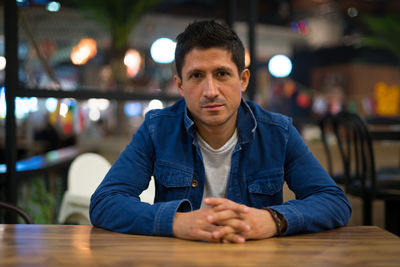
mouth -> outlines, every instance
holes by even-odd
[[[223,107],[223,104],[206,104],[208,105],[204,105],[203,108],[209,111],[214,111],[219,109]]]

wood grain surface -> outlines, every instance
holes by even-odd
[[[365,226],[345,227],[314,234],[297,235],[261,240],[248,241],[244,244],[221,244],[193,241],[189,241],[166,237],[151,237],[116,233],[90,226],[76,225],[0,225],[0,266],[130,266],[325,266],[400,266],[400,238],[375,226]]]

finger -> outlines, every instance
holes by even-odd
[[[216,224],[211,223],[207,223],[205,224],[200,228],[203,230],[208,232],[212,232],[211,233],[218,230],[220,227],[221,229],[221,226]]]
[[[245,205],[240,204],[233,202],[228,202],[221,204],[212,207],[214,212],[218,212],[224,210],[230,210],[234,211],[239,214],[246,213],[247,213],[251,210]]]
[[[224,198],[217,198],[213,197],[210,197],[206,198],[202,201],[206,204],[212,206],[220,205],[228,202],[233,202],[234,204],[234,202],[228,199]]]
[[[218,225],[224,226],[228,226],[233,229],[237,233],[246,233],[250,231],[251,231],[251,226],[246,222],[240,219],[233,219],[229,220],[218,222]],[[216,229],[216,231],[218,230],[220,229]]]
[[[219,221],[223,221],[235,218],[240,218],[240,214],[239,214],[236,212],[228,209],[226,210],[222,210],[218,212],[214,212],[208,215],[207,216],[207,221],[210,223],[218,223]]]
[[[236,230],[229,226],[223,226],[212,232],[212,237],[219,240],[225,236],[230,234],[234,234],[236,231]]]
[[[242,236],[237,234],[231,234],[224,236],[222,240],[223,243],[245,243],[246,239]]]
[[[220,238],[216,238],[213,236],[213,232],[211,232],[203,230],[198,230],[195,234],[195,238],[192,239],[196,240],[212,242],[221,242],[221,240]]]
[[[228,211],[223,211],[216,213],[207,216],[207,220],[209,223],[214,225],[229,226],[236,230],[234,231],[236,232],[247,232],[251,230],[251,226],[247,223],[245,219],[241,218],[240,216],[238,217],[234,212],[227,210]]]
[[[228,209],[241,213],[245,213],[249,212],[250,208],[245,205],[240,204],[232,201],[225,198],[211,198],[213,197],[204,199],[204,203],[210,206],[213,206],[213,210],[216,211],[225,210],[223,209]]]

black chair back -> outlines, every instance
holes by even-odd
[[[354,113],[343,111],[334,116],[333,128],[337,139],[340,152],[344,166],[345,176],[345,187],[348,192],[351,188],[353,192],[358,192],[360,196],[367,196],[373,198],[375,194],[376,186],[376,179],[375,162],[371,137],[366,124],[361,117]]]
[[[372,223],[372,199],[374,198],[376,189],[376,181],[375,162],[372,144],[372,140],[366,124],[361,117],[356,114],[344,111],[334,115],[329,114],[324,117],[318,122],[321,130],[321,136],[328,161],[328,171],[335,181],[344,185],[346,193],[360,197],[363,201],[363,218],[364,224],[368,225]],[[332,168],[332,158],[330,149],[327,140],[326,133],[329,128],[332,131],[335,137],[342,163],[343,174],[339,179],[334,176]]]
[[[327,114],[319,120],[318,121],[318,125],[320,129],[321,134],[321,138],[325,152],[327,166],[327,170],[329,174],[333,179],[334,177],[332,155],[329,144],[327,136],[327,132],[330,130],[333,130],[333,115],[329,114]]]

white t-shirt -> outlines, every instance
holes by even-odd
[[[229,177],[231,165],[231,158],[233,150],[237,142],[238,138],[237,133],[237,129],[232,136],[223,146],[218,149],[213,149],[197,132],[197,140],[200,147],[203,159],[203,163],[205,170],[205,183],[203,195],[203,199],[209,197],[213,197],[224,198],[226,194],[226,190],[227,184]],[[202,208],[204,205],[202,202]]]

